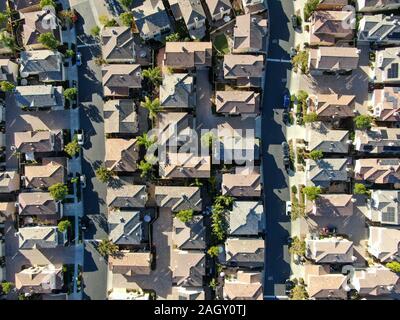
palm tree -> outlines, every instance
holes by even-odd
[[[155,136],[149,137],[147,133],[143,133],[142,136],[137,137],[137,142],[139,146],[144,146],[146,150],[150,148],[156,141],[157,139]]]
[[[153,101],[148,97],[146,95],[145,100],[146,101],[142,101],[140,105],[144,108],[148,110],[149,114],[149,118],[152,120],[154,120],[158,113],[158,112],[162,111],[162,108],[160,106],[160,102],[158,98],[154,99]]]
[[[161,71],[160,67],[153,67],[155,68],[150,68],[145,70],[142,72],[143,76],[143,77],[148,78],[148,79],[153,85],[157,85],[161,83],[162,80]]]
[[[111,241],[107,239],[108,240],[103,240],[99,243],[98,248],[99,253],[103,256],[105,257],[111,255],[111,256],[117,253],[118,251],[118,246]]]

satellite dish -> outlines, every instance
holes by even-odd
[[[144,221],[148,223],[151,222],[151,216],[149,215],[145,215],[144,217]]]

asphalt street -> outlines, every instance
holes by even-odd
[[[290,218],[285,215],[285,201],[289,199],[288,177],[284,168],[281,144],[285,139],[286,130],[282,120],[283,97],[291,71],[291,64],[280,60],[288,61],[290,58],[288,53],[294,42],[294,31],[290,22],[290,18],[294,10],[292,1],[269,0],[270,34],[268,54],[268,61],[267,66],[262,115],[262,132],[264,195],[264,202],[266,218],[265,259],[264,295],[267,300],[279,296],[284,296],[284,281],[290,277],[290,258],[287,245],[287,240],[290,235]]]

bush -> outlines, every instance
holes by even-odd
[[[306,290],[304,286],[305,285],[297,285],[291,290],[290,299],[293,300],[306,300],[308,297],[307,291]]]
[[[80,146],[78,143],[77,138],[74,138],[73,140],[64,147],[64,151],[71,157],[73,157],[80,152]]]
[[[75,99],[77,95],[78,91],[78,89],[76,88],[68,88],[64,90],[64,96],[66,99],[71,101]]]
[[[363,130],[368,129],[371,127],[372,119],[372,117],[368,115],[360,115],[356,117],[355,116],[354,121],[355,125],[357,129]]]
[[[312,113],[308,113],[303,116],[303,120],[305,123],[309,123],[314,122],[318,120],[318,115],[314,112],[310,112]]]
[[[55,201],[63,201],[68,194],[68,190],[69,192],[67,185],[65,185],[61,183],[57,183],[49,187],[49,190],[50,194]]]
[[[217,246],[213,246],[209,248],[207,252],[210,257],[217,257],[219,254],[219,247]]]
[[[100,27],[98,26],[93,27],[90,31],[90,34],[93,36],[99,36],[100,32]]]
[[[314,150],[309,153],[309,157],[313,160],[315,160],[315,161],[323,158],[323,152],[320,150]]]
[[[68,220],[63,220],[58,223],[58,229],[60,232],[64,232],[68,230],[70,227],[71,229],[71,222]]]
[[[189,209],[187,210],[182,210],[177,213],[176,216],[179,220],[185,223],[191,221],[193,218],[193,210]]]
[[[8,81],[1,81],[0,84],[0,90],[6,92],[10,92],[14,90],[15,89],[15,85],[12,83]]]
[[[291,191],[293,194],[297,194],[297,190],[298,192],[296,185],[294,185],[291,187]]]
[[[312,186],[306,186],[308,187],[304,187],[302,191],[306,196],[308,200],[312,201],[316,200],[316,199],[321,193],[321,189],[320,187]]]
[[[307,21],[308,21],[312,14],[316,9],[320,1],[321,0],[307,0],[307,1],[304,6],[304,20]]]
[[[113,173],[112,171],[107,169],[103,164],[102,166],[98,167],[95,172],[96,176],[101,182],[106,183],[110,181],[113,175]]]
[[[296,73],[299,68],[303,74],[307,74],[308,72],[308,51],[304,50],[303,51],[299,51],[292,59],[292,60],[293,69]]]
[[[396,273],[400,273],[400,262],[394,261],[387,263],[386,266],[388,268],[392,271]]]
[[[295,254],[299,256],[304,256],[306,251],[306,244],[304,240],[300,239],[296,236],[294,237],[289,249],[289,252],[294,255]]]
[[[51,32],[47,32],[47,33],[40,34],[37,41],[47,48],[51,50],[56,50],[57,48],[60,44],[59,42]]]
[[[1,285],[2,292],[7,295],[8,294],[10,293],[14,286],[14,284],[10,282],[2,282]]]
[[[125,12],[120,15],[120,19],[123,26],[130,27],[132,26],[133,20],[133,14],[130,12]]]
[[[363,195],[369,194],[369,192],[365,185],[360,183],[356,183],[354,186],[354,194],[358,194]]]
[[[55,2],[53,1],[55,0],[41,0],[39,4],[40,8],[42,9],[47,6],[51,6],[55,8],[56,6]]]
[[[167,38],[165,38],[167,42],[176,42],[180,40],[181,38],[179,33],[177,32],[175,33],[173,33],[167,36],[165,37]]]

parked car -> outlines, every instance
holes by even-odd
[[[292,290],[295,286],[295,283],[289,279],[288,278],[285,282],[285,293],[288,297],[290,295]]]
[[[81,175],[80,178],[80,180],[82,188],[86,188],[86,177],[85,175]]]
[[[288,110],[290,106],[290,98],[289,94],[286,93],[283,98],[283,105],[284,109]]]
[[[298,27],[298,19],[296,15],[292,15],[291,18],[292,27],[295,29]]]
[[[292,207],[291,201],[286,201],[286,215],[289,216],[291,215]]]
[[[290,48],[290,52],[289,55],[290,53],[290,58],[292,58],[297,55],[297,50],[293,47]]]
[[[290,149],[288,143],[284,141],[283,143],[282,141],[281,147],[282,145],[282,150],[284,157],[289,157]]]
[[[284,124],[288,124],[289,122],[289,114],[287,110],[284,110],[282,114],[282,120]]]
[[[78,143],[81,147],[84,143],[84,135],[83,130],[78,130],[77,137]]]
[[[81,53],[79,52],[77,52],[76,57],[76,64],[77,66],[81,66],[82,64],[82,60]]]

